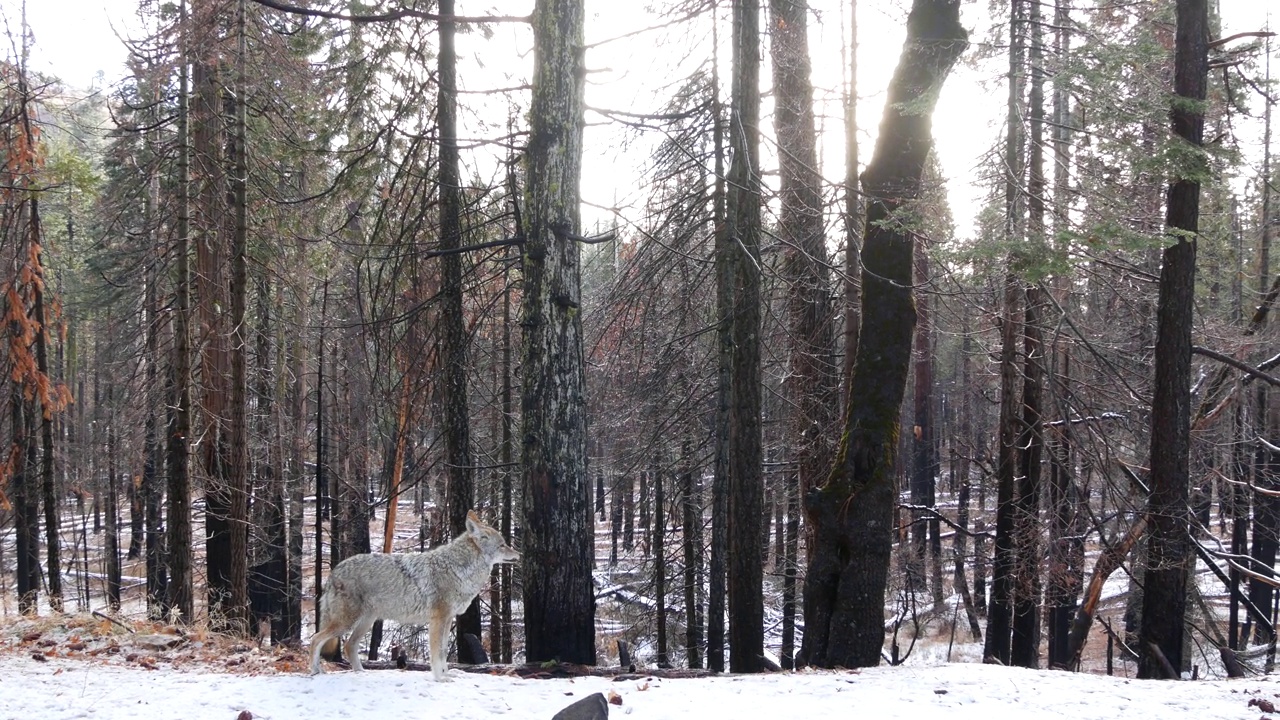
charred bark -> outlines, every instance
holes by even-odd
[[[916,0],[907,21],[907,39],[890,86],[876,149],[861,182],[868,200],[865,240],[861,257],[865,273],[862,294],[863,316],[852,385],[860,394],[850,402],[834,468],[824,483],[807,493],[804,507],[813,529],[814,547],[806,576],[805,633],[801,654],[804,664],[856,667],[879,664],[884,637],[884,604],[891,545],[895,493],[893,471],[899,435],[898,416],[910,364],[915,312],[912,296],[913,235],[895,215],[904,202],[919,196],[924,166],[931,147],[931,113],[940,86],[967,45],[967,34],[959,22],[959,3],[954,0]]]
[[[1171,244],[1163,252],[1157,320],[1154,395],[1152,407],[1150,492],[1147,508],[1151,524],[1139,648],[1138,676],[1148,678],[1167,677],[1169,665],[1177,671],[1182,668],[1187,572],[1187,563],[1195,560],[1189,549],[1188,487],[1191,397],[1191,346],[1200,184],[1207,162],[1201,151],[1208,68],[1208,0],[1178,0],[1175,57],[1175,96],[1171,112],[1175,141],[1188,143],[1189,165],[1177,169],[1166,198],[1166,226]]]
[[[584,104],[583,29],[585,11],[582,0],[538,0],[533,15],[535,54],[523,226],[524,295],[520,322],[524,328],[522,409],[524,541],[523,553],[526,656],[530,662],[553,660],[595,664],[595,603],[592,582],[593,540],[591,489],[587,466],[585,385],[580,294],[579,197]]]
[[[727,564],[728,634],[731,672],[761,672],[764,642],[763,579],[762,555],[764,548],[760,522],[764,509],[764,491],[761,410],[761,301],[759,131],[759,4],[754,0],[734,2],[733,41],[734,70],[729,131],[732,158],[728,177],[727,228],[729,251],[735,255],[731,322],[732,354],[729,399]]]

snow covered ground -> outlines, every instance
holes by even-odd
[[[333,671],[313,678],[291,664],[285,670],[247,663],[239,669],[199,662],[158,664],[126,663],[122,653],[110,659],[55,656],[41,662],[11,646],[0,654],[0,718],[52,720],[87,718],[106,720],[236,720],[245,710],[258,720],[353,718],[430,718],[437,720],[496,718],[550,718],[566,705],[597,692],[618,694],[622,704],[610,706],[610,717],[661,720],[697,718],[804,718],[867,717],[877,720],[964,719],[1161,720],[1254,720],[1275,715],[1270,703],[1280,704],[1280,686],[1273,677],[1228,681],[1141,681],[1093,675],[994,667],[974,663],[874,668],[861,671],[810,671],[753,676],[723,676],[695,679],[634,678],[616,681],[608,678],[540,679],[450,671],[450,683],[434,683],[428,673],[391,670]]]

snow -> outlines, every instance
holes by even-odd
[[[550,718],[564,707],[595,692],[620,695],[621,705],[610,705],[610,717],[639,719],[833,717],[855,714],[883,720],[931,718],[990,720],[994,718],[1085,720],[1194,718],[1198,720],[1250,720],[1267,716],[1267,702],[1280,703],[1280,687],[1272,677],[1205,681],[1144,681],[1088,674],[1029,670],[968,663],[872,668],[859,671],[806,671],[750,676],[725,675],[693,679],[662,679],[642,675],[616,681],[610,678],[538,679],[450,670],[450,682],[435,683],[428,672],[369,670],[359,673],[334,669],[312,678],[300,669],[246,671],[199,663],[159,665],[154,671],[117,657],[53,657],[42,662],[11,647],[0,655],[0,718],[128,720],[149,719],[234,720],[245,710],[258,720],[372,717],[452,719],[505,718]]]

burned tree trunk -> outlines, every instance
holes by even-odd
[[[834,468],[824,483],[806,494],[805,507],[813,532],[813,548],[807,572],[804,613],[806,630],[801,653],[802,664],[855,667],[879,664],[884,637],[883,612],[892,537],[892,521],[895,497],[893,470],[899,432],[898,418],[910,362],[915,313],[912,295],[913,234],[895,215],[904,203],[919,195],[926,160],[932,145],[931,116],[939,87],[967,45],[967,33],[960,24],[957,0],[916,0],[907,21],[907,38],[890,86],[877,145],[862,181],[867,200],[866,238],[863,249],[862,325],[851,386],[861,393],[850,401]]]
[[[591,489],[586,464],[585,373],[582,342],[581,291],[578,208],[584,107],[583,29],[585,9],[582,0],[537,1],[533,15],[535,58],[527,164],[524,224],[524,297],[520,323],[524,326],[522,406],[524,541],[523,551],[526,658],[530,661],[556,660],[595,664],[595,603],[592,585],[593,535]]]
[[[1167,194],[1166,224],[1171,243],[1163,252],[1157,319],[1154,396],[1152,410],[1150,494],[1147,501],[1150,528],[1139,652],[1138,677],[1161,678],[1182,667],[1187,572],[1186,563],[1193,562],[1188,529],[1191,347],[1200,182],[1208,162],[1201,152],[1208,67],[1208,0],[1178,0],[1175,59],[1175,96],[1171,112],[1174,134],[1186,144],[1186,166],[1177,168]]]

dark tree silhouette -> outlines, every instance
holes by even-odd
[[[1163,251],[1157,318],[1154,395],[1152,409],[1150,496],[1146,507],[1150,524],[1140,639],[1138,673],[1140,678],[1178,678],[1183,664],[1183,643],[1186,597],[1187,563],[1194,563],[1188,525],[1191,376],[1191,347],[1196,271],[1196,237],[1199,229],[1200,181],[1208,164],[1202,150],[1208,67],[1208,0],[1177,0],[1174,96],[1171,113],[1175,142],[1186,142],[1184,165],[1176,169],[1166,199],[1166,226],[1170,244]]]
[[[879,664],[884,637],[884,603],[891,548],[895,496],[893,471],[899,433],[899,413],[909,368],[915,317],[912,289],[914,236],[897,213],[904,203],[919,196],[926,160],[932,147],[931,116],[940,86],[967,45],[967,33],[960,24],[958,0],[915,0],[907,22],[907,37],[890,86],[876,146],[862,182],[867,201],[863,263],[862,322],[851,386],[852,392],[834,468],[824,483],[807,493],[804,504],[813,532],[813,548],[806,579],[805,628],[800,661],[813,665],[855,667]]]

